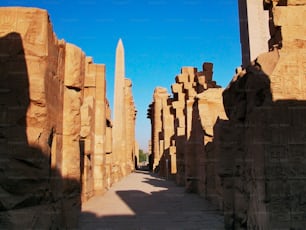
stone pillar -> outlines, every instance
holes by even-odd
[[[94,191],[93,184],[94,184],[93,177],[93,167],[92,162],[94,142],[94,135],[95,113],[95,99],[96,75],[92,68],[93,62],[92,58],[86,56],[85,69],[84,90],[83,103],[81,107],[81,127],[80,136],[81,164],[82,190],[82,202],[87,200],[94,195]]]
[[[245,67],[261,53],[268,52],[269,48],[268,43],[270,37],[269,30],[269,15],[267,11],[264,11],[263,5],[263,1],[253,0],[238,0],[239,9],[240,27],[240,36],[242,55],[242,63],[244,67]]]
[[[168,178],[176,173],[176,157],[175,152],[173,148],[174,140],[174,116],[172,110],[172,99],[166,97],[163,101],[163,118],[162,116],[163,123],[164,143],[164,160],[166,165],[165,172],[164,176]]]
[[[112,174],[113,160],[112,147],[112,131],[111,112],[110,107],[108,102],[106,99],[106,107],[105,105],[106,113],[106,134],[105,153],[106,153],[105,160],[105,168],[106,186],[105,184],[106,189],[109,189],[113,183],[114,181],[113,175]]]
[[[126,173],[130,173],[134,168],[134,158],[135,154],[134,150],[135,142],[135,129],[136,111],[133,98],[132,91],[132,83],[130,79],[125,79],[125,107],[126,115],[125,119],[126,128],[126,132],[125,136],[126,140],[125,152],[123,162],[125,166]]]
[[[73,192],[69,197],[63,201],[65,219],[72,222],[77,221],[77,215],[71,215],[71,207],[72,203],[79,202],[78,199],[80,195],[80,142],[81,121],[80,110],[82,102],[82,95],[84,82],[85,68],[85,56],[81,49],[71,44],[67,43],[66,46],[64,85],[63,100],[63,118],[62,147],[62,159],[60,171],[62,178],[65,178],[62,189],[64,194],[67,194]]]
[[[185,93],[183,90],[183,84],[180,80],[179,82],[180,77],[176,77],[177,81],[177,83],[173,84],[171,88],[172,88],[172,92],[174,95],[173,102],[172,100],[172,105],[174,112],[174,120],[175,138],[174,136],[175,141],[176,163],[177,170],[176,175],[176,183],[179,185],[184,185],[185,183],[185,164],[184,160],[185,148],[186,137],[185,122],[185,105],[186,107],[185,98]]]
[[[158,166],[163,153],[164,146],[159,145],[164,142],[159,142],[164,139],[163,126],[162,122],[163,100],[167,100],[168,96],[167,90],[164,88],[159,87],[154,90],[153,101],[153,120],[154,124],[153,137],[153,154],[154,158],[153,165],[153,170],[158,171],[160,167],[161,166]]]
[[[106,107],[105,103],[106,93],[105,70],[105,65],[99,64],[101,65],[95,65],[96,79],[96,93],[95,102],[96,100],[95,107],[95,124],[94,128],[95,132],[94,144],[93,165],[94,187],[94,194],[102,194],[105,190],[106,179],[104,175],[105,154],[106,124]]]

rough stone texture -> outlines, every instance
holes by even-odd
[[[49,25],[47,12],[43,10],[18,8],[0,8],[0,20],[1,84],[1,142],[0,181],[1,198],[0,202],[1,212],[0,218],[1,226],[5,228],[37,228],[56,227],[60,222],[61,213],[55,210],[61,203],[53,198],[57,195],[52,193],[53,189],[50,183],[50,174],[59,174],[50,166],[50,150],[51,144],[49,140],[53,132],[48,119],[49,115],[46,103],[49,93],[48,88],[45,88],[45,82],[49,76],[50,70],[61,64],[56,61],[48,66],[49,59],[57,55],[57,44],[51,42],[54,38]],[[65,219],[61,226],[66,226]]]
[[[263,53],[247,65],[237,68],[235,75],[227,88],[223,91],[211,83],[212,65],[203,64],[203,71],[199,72],[193,67],[184,67],[172,86],[173,98],[170,98],[173,110],[175,150],[177,169],[176,178],[177,184],[184,184],[187,190],[203,194],[218,205],[224,211],[225,229],[304,229],[306,225],[305,179],[306,175],[305,129],[306,97],[305,91],[306,65],[305,15],[306,1],[283,1],[263,1],[264,8],[269,15],[269,19],[257,18],[267,13],[261,12],[254,15],[253,22],[266,23],[265,25],[250,25],[249,30],[264,27],[270,28],[270,38],[266,41],[270,52]],[[152,166],[161,165],[158,161],[165,150],[161,146],[168,141],[163,128],[166,124],[163,119],[168,107],[162,107],[160,92],[149,107],[148,116],[151,120],[153,133],[152,137],[153,157]],[[250,38],[254,31],[248,31],[247,37],[241,34],[242,41]],[[253,5],[249,3],[247,11],[251,13]],[[227,119],[223,116],[222,99]]]
[[[125,81],[125,106],[126,112],[125,116],[126,132],[125,139],[126,137],[126,142],[125,157],[124,161],[126,165],[126,170],[127,174],[131,172],[135,169],[135,159],[136,153],[138,156],[138,153],[135,148],[136,141],[135,138],[135,127],[136,115],[137,111],[135,105],[132,92],[132,82],[131,80],[126,78]]]
[[[106,98],[105,65],[93,63],[92,58],[86,57],[83,51],[79,48],[55,37],[47,11],[34,8],[9,7],[0,9],[0,135],[0,222],[1,228],[10,229],[77,229],[77,219],[80,211],[81,201],[85,201],[94,195],[103,193],[112,185],[112,179],[112,125],[109,104]],[[128,117],[135,121],[135,108],[130,105],[126,110],[133,113],[133,118],[130,112]],[[133,105],[131,91],[127,91],[128,102]],[[129,131],[129,138],[133,140],[135,132]],[[131,122],[128,130],[133,130],[135,123]],[[135,151],[132,141],[129,146],[130,151]],[[127,163],[132,167],[133,158]]]
[[[185,185],[187,191],[192,192],[197,192],[219,204],[219,198],[216,198],[216,184],[215,177],[210,177],[215,175],[215,159],[212,142],[213,132],[213,125],[218,117],[224,118],[225,114],[222,105],[222,90],[212,78],[213,72],[213,67],[212,63],[203,63],[203,70],[198,72],[196,68],[192,67],[183,67],[180,74],[175,78],[176,82],[172,87],[173,96],[171,99],[166,89],[159,87],[154,90],[153,102],[150,106],[148,112],[148,116],[151,120],[152,126],[152,155],[150,164],[152,169],[159,172],[161,176],[167,177],[174,174],[178,185]]]
[[[305,26],[302,19],[305,14],[305,1],[275,1],[266,6],[273,20],[270,24],[271,39],[276,45],[274,49],[268,53],[263,53],[245,69],[239,69],[233,79],[223,94],[224,107],[229,120],[219,120],[215,125],[214,129],[215,137],[214,141],[218,147],[216,151],[219,161],[217,166],[223,185],[220,193],[223,199],[225,219],[225,228],[230,229],[301,229],[305,228],[306,203],[304,197],[306,183],[305,162],[305,137],[304,133],[305,101],[305,96],[304,80],[306,76],[305,51]]]
[[[167,177],[171,175],[176,173],[176,161],[175,156],[170,150],[174,142],[173,136],[174,134],[174,118],[172,113],[171,115],[171,99],[169,99],[169,95],[166,88],[158,87],[154,90],[153,103],[150,105],[151,109],[150,113],[154,116],[154,120],[152,118],[152,122],[154,121],[153,135],[152,144],[153,153],[152,156],[152,160],[150,168],[161,175]]]

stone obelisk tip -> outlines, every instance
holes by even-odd
[[[117,50],[120,49],[123,49],[123,43],[121,38],[119,38],[117,45]],[[120,47],[121,48],[119,48],[119,47]]]
[[[115,72],[115,78],[119,78],[123,79],[125,74],[124,59],[124,49],[123,45],[122,40],[123,39],[119,38],[118,43],[116,49],[116,55]]]

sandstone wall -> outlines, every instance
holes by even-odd
[[[31,229],[44,228],[77,228],[81,200],[85,201],[95,194],[103,193],[112,184],[111,177],[111,154],[105,155],[112,152],[111,139],[111,121],[109,104],[106,98],[105,66],[92,63],[92,58],[86,57],[83,51],[79,48],[56,38],[47,12],[40,8],[0,8],[0,74],[1,78],[0,85],[0,114],[0,157],[0,191],[1,227],[18,229],[23,228]]]
[[[215,135],[214,142],[217,146],[216,153],[219,159],[217,169],[223,183],[221,194],[223,200],[226,229],[234,229],[303,229],[305,225],[305,207],[304,196],[306,183],[304,119],[305,115],[305,97],[304,80],[306,76],[305,53],[305,27],[303,23],[306,8],[305,1],[265,1],[272,19],[270,23],[271,42],[275,44],[274,49],[267,53],[262,54],[244,70],[238,69],[237,73],[223,94],[224,107],[229,120],[220,120],[215,124],[214,131]]]
[[[225,229],[304,229],[306,225],[305,215],[306,211],[305,193],[306,163],[305,128],[306,102],[305,98],[306,58],[305,22],[306,2],[302,0],[274,1],[267,0],[262,3],[270,17],[266,21],[261,18],[257,22],[266,24],[270,31],[270,38],[267,42],[270,51],[261,54],[245,68],[237,67],[236,74],[224,92],[212,81],[212,65],[204,62],[203,71],[199,72],[194,67],[184,67],[172,87],[173,97],[169,99],[171,105],[170,114],[165,103],[167,95],[166,90],[157,88],[154,94],[154,100],[147,112],[152,124],[152,144],[153,158],[151,162],[153,168],[160,167],[161,175],[165,176],[161,159],[166,152],[163,144],[173,140],[174,154],[176,161],[176,180],[178,184],[185,185],[187,191],[198,192],[219,206],[224,211]],[[167,125],[165,117],[174,119],[174,135],[169,137],[163,127]],[[258,16],[267,14],[262,11]]]
[[[155,89],[153,98],[153,102],[150,106],[148,112],[148,116],[151,120],[152,126],[152,153],[151,168],[156,171],[162,176],[167,177],[173,174],[178,185],[185,185],[187,191],[192,192],[197,192],[213,200],[217,203],[220,201],[215,197],[216,184],[215,177],[215,164],[216,158],[213,151],[212,139],[213,135],[213,125],[219,116],[224,119],[225,115],[222,104],[222,89],[212,79],[213,71],[213,67],[212,63],[203,63],[203,71],[197,71],[197,68],[191,67],[183,67],[180,74],[175,78],[176,83],[172,85],[173,98],[168,94],[166,89],[160,87]]]

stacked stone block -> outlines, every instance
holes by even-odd
[[[1,227],[8,229],[54,229],[63,228],[72,229],[77,228],[78,219],[81,203],[87,200],[94,195],[103,193],[110,187],[114,180],[112,176],[112,125],[109,104],[106,97],[105,64],[94,64],[92,58],[86,57],[83,51],[74,45],[56,38],[47,11],[34,8],[0,8],[0,95],[0,211],[0,219]],[[135,109],[131,99],[131,91],[127,91],[129,107],[125,107],[130,113],[126,121],[129,121],[129,154],[135,153],[134,144]],[[127,164],[132,167],[133,157]]]
[[[212,143],[213,131],[213,125],[218,116],[223,117],[225,116],[222,106],[222,89],[212,80],[213,68],[212,63],[203,63],[203,70],[198,72],[196,68],[192,67],[183,67],[180,74],[175,77],[176,83],[172,85],[173,98],[169,98],[167,90],[163,88],[156,88],[154,92],[153,102],[150,106],[148,116],[151,120],[152,126],[152,146],[153,154],[152,169],[158,169],[161,175],[167,177],[167,175],[175,174],[177,184],[185,186],[187,191],[192,192],[197,192],[219,202],[214,197],[216,191],[215,167],[214,165],[216,160],[213,151]]]

